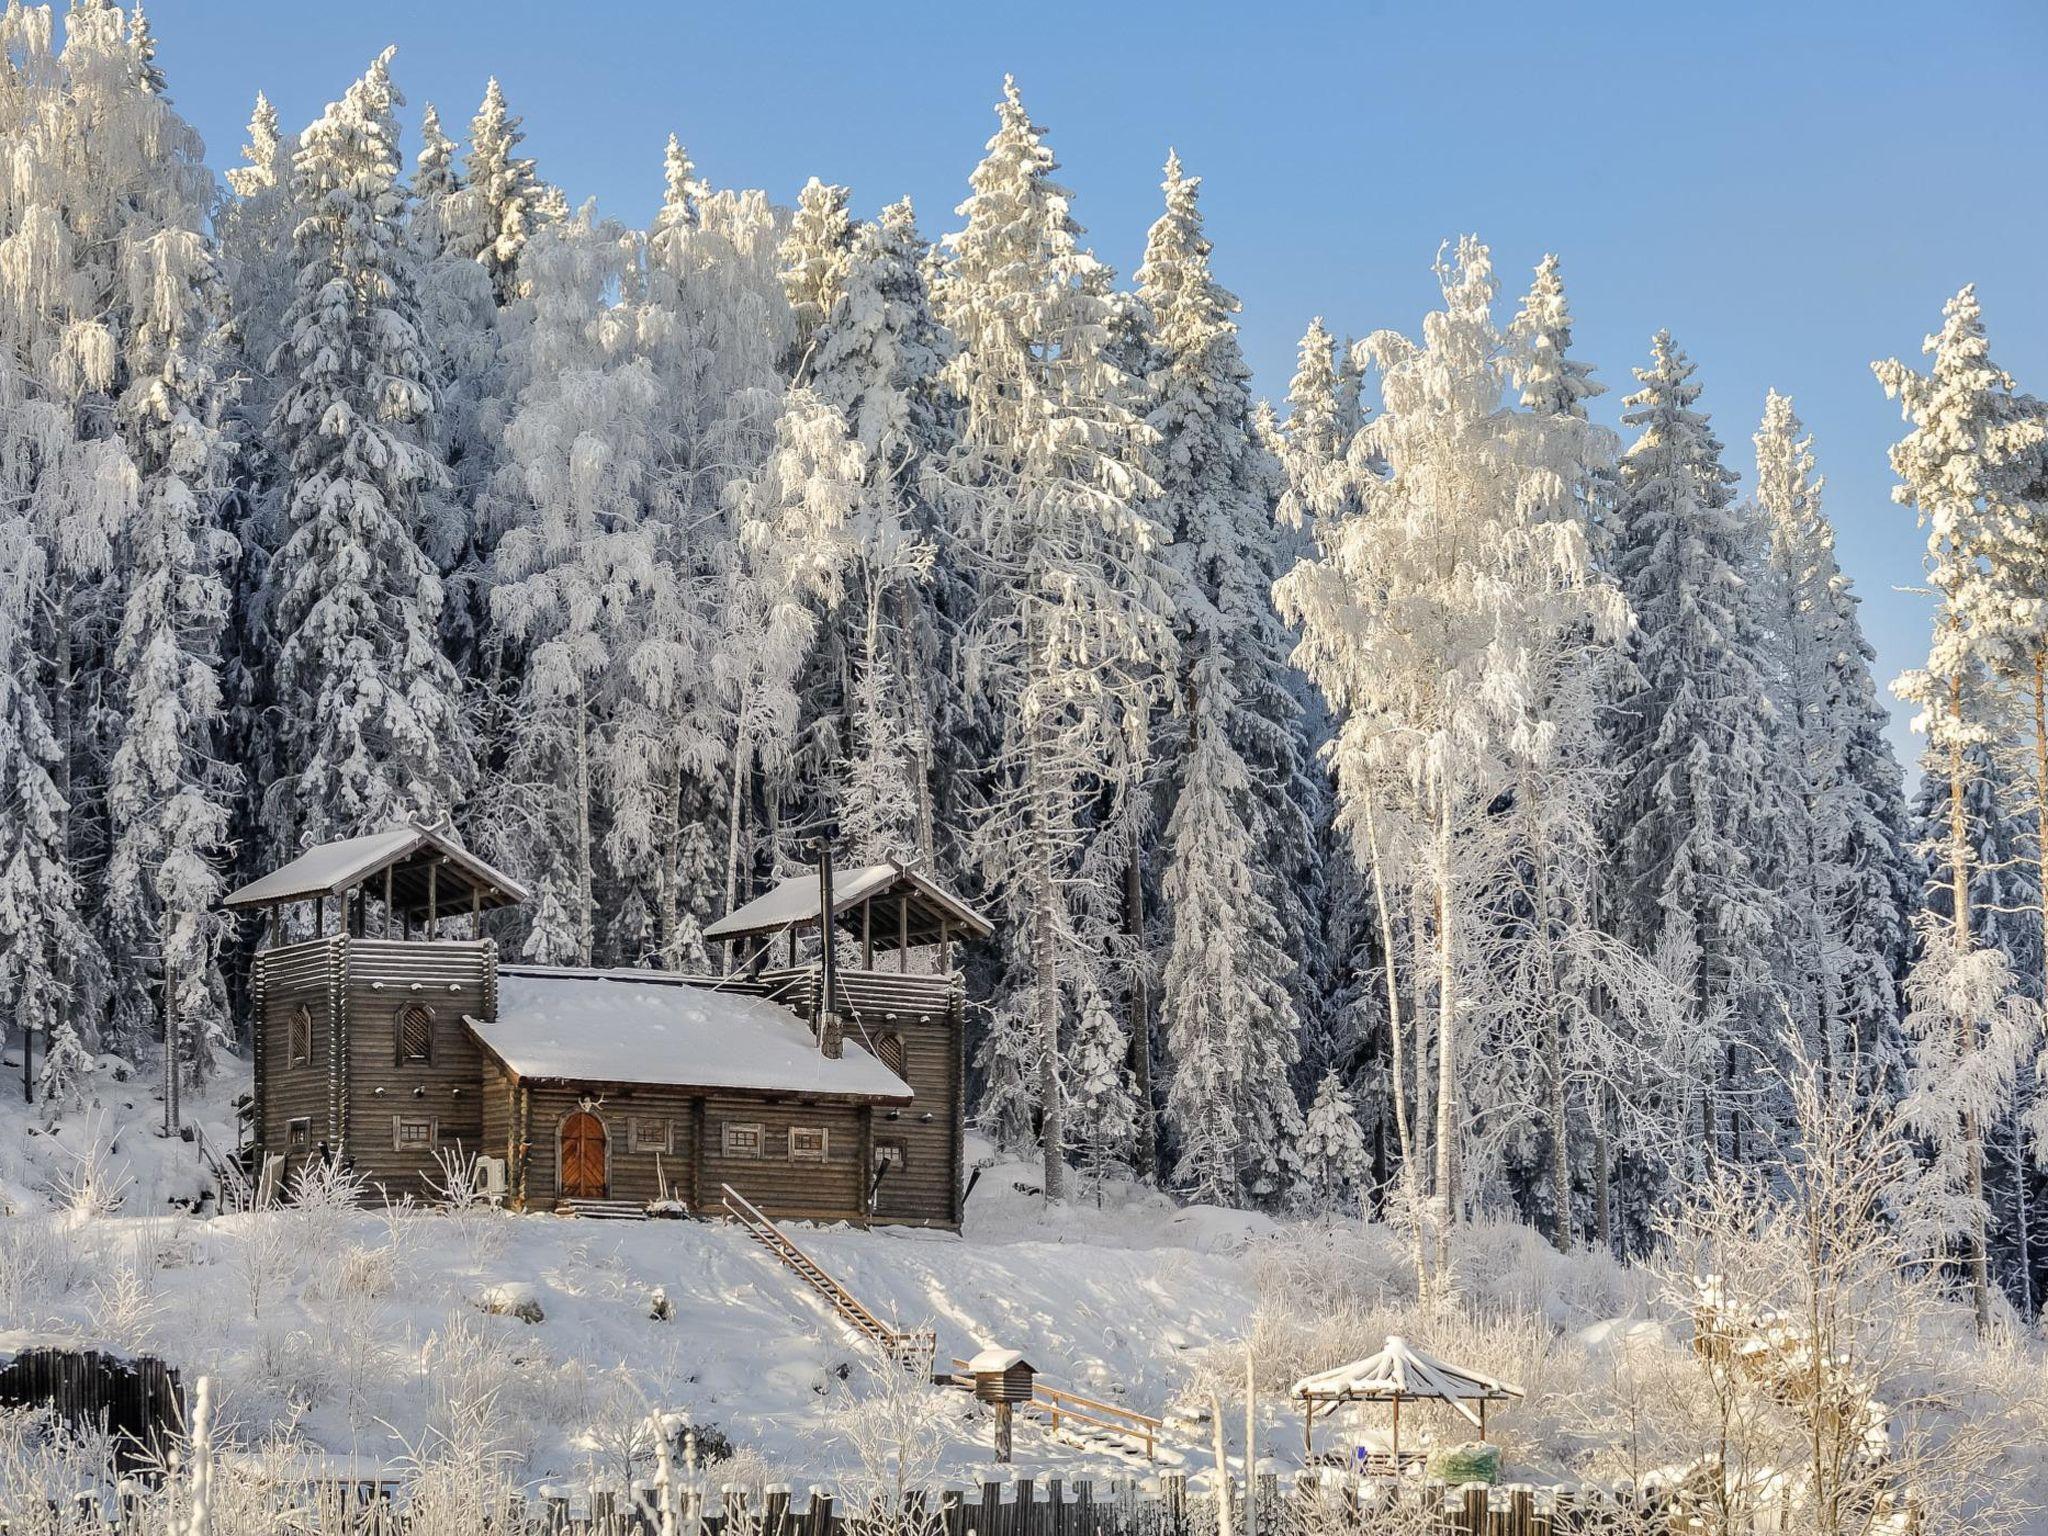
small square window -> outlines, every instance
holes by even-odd
[[[289,1061],[292,1066],[310,1065],[312,1050],[312,1017],[309,1009],[302,1005],[294,1013],[289,1022]]]
[[[630,1121],[630,1145],[632,1151],[667,1154],[672,1151],[672,1123],[665,1118],[633,1117]]]
[[[873,1148],[875,1170],[901,1170],[905,1165],[905,1151],[902,1143],[895,1141],[877,1141]]]
[[[823,1127],[792,1127],[789,1133],[789,1156],[791,1161],[823,1162],[827,1160],[829,1144],[829,1132]]]
[[[393,1120],[393,1150],[419,1152],[430,1150],[436,1143],[436,1121],[430,1116],[395,1116]]]
[[[286,1123],[286,1142],[287,1150],[293,1152],[303,1152],[309,1150],[311,1145],[310,1126],[310,1118],[295,1118]]]
[[[723,1126],[723,1151],[726,1158],[759,1158],[762,1153],[762,1127],[757,1124],[728,1123]]]

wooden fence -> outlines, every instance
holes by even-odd
[[[178,1372],[161,1360],[147,1356],[130,1356],[64,1345],[28,1346],[0,1362],[0,1407],[48,1411],[76,1431],[89,1433],[104,1429],[109,1436],[116,1469],[123,1474],[158,1464],[175,1438],[184,1432],[184,1396]]]
[[[1176,1471],[1142,1483],[1018,1479],[912,1495],[902,1508],[861,1511],[816,1488],[796,1503],[787,1490],[678,1492],[677,1536],[1217,1536],[1217,1496]],[[1411,1482],[1397,1495],[1372,1482],[1283,1484],[1269,1473],[1257,1480],[1254,1530],[1243,1524],[1243,1487],[1231,1489],[1234,1536],[1635,1536],[1650,1528],[1682,1529],[1682,1516],[1664,1496],[1587,1488],[1463,1487]],[[283,1536],[437,1536],[429,1522],[411,1518],[401,1489],[385,1483],[328,1480],[277,1489],[274,1531]],[[660,1524],[651,1490],[637,1484],[630,1499],[598,1490],[573,1500],[558,1493],[512,1498],[478,1522],[496,1536],[659,1536]],[[155,1490],[128,1483],[108,1505],[88,1494],[61,1508],[0,1512],[0,1536],[159,1536],[187,1530],[181,1489],[174,1482]]]

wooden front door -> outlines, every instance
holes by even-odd
[[[590,1112],[580,1111],[565,1117],[559,1132],[561,1173],[559,1195],[565,1199],[604,1199],[608,1195],[606,1131],[601,1120]]]

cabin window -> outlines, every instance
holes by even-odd
[[[398,1151],[422,1152],[432,1150],[438,1138],[435,1118],[428,1116],[402,1115],[393,1117],[393,1150]]]
[[[396,1059],[399,1065],[431,1065],[433,1042],[433,1017],[430,1010],[420,1004],[410,1004],[399,1011],[396,1026]]]
[[[671,1122],[666,1119],[634,1117],[629,1122],[630,1147],[632,1151],[668,1154],[672,1151],[672,1135]]]
[[[289,1152],[303,1152],[311,1149],[311,1126],[309,1118],[296,1118],[288,1121],[286,1127],[286,1147]]]
[[[763,1130],[759,1124],[726,1123],[723,1127],[723,1151],[727,1158],[759,1158],[762,1153]]]
[[[900,1078],[905,1074],[905,1047],[902,1035],[893,1031],[881,1034],[876,1043],[877,1053],[881,1063]]]
[[[874,1168],[878,1171],[883,1170],[900,1171],[905,1165],[905,1150],[903,1144],[897,1141],[878,1141],[873,1146]]]
[[[291,1065],[297,1066],[310,1064],[312,1051],[312,1017],[308,1007],[300,1006],[289,1020],[289,1057]]]
[[[824,1162],[828,1157],[829,1133],[824,1127],[791,1127],[789,1134],[789,1156],[791,1161]]]

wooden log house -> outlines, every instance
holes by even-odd
[[[527,897],[521,884],[432,830],[404,826],[316,848],[229,896],[230,909],[266,915],[269,941],[254,958],[255,1145],[293,1170],[318,1157],[340,1158],[390,1195],[432,1199],[445,1186],[444,1159],[502,1158],[509,1203],[530,1210],[714,1209],[727,1183],[771,1217],[959,1227],[964,1187],[963,997],[952,946],[989,937],[992,925],[911,866],[895,863],[794,877],[705,930],[729,955],[727,975],[501,965],[484,916]],[[814,943],[829,909],[837,944]],[[859,966],[841,965],[837,952],[858,948]]]

